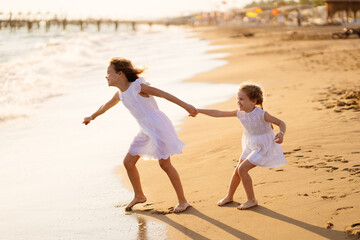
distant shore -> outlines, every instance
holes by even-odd
[[[205,73],[199,74],[187,81],[202,81],[218,83],[240,83],[246,81],[259,83],[265,92],[264,109],[284,120],[288,127],[282,147],[288,163],[285,167],[273,169],[256,168],[250,172],[259,206],[247,211],[240,211],[235,208],[246,199],[242,185],[238,190],[233,203],[223,207],[216,207],[216,202],[226,195],[231,175],[241,153],[241,137],[242,131],[239,121],[235,118],[217,119],[199,115],[195,119],[187,118],[179,135],[186,144],[183,154],[174,156],[171,161],[179,171],[187,197],[193,207],[181,214],[174,214],[168,209],[176,204],[176,198],[171,185],[157,165],[152,162],[139,161],[139,166],[145,191],[148,198],[147,204],[134,207],[133,213],[166,223],[169,230],[169,239],[293,239],[301,236],[301,239],[350,239],[359,233],[360,193],[358,189],[360,178],[359,124],[360,116],[359,100],[360,52],[359,39],[332,40],[331,33],[343,30],[337,26],[319,27],[206,27],[193,29],[198,33],[197,37],[211,40],[212,44],[226,46],[216,52],[229,52],[228,64]],[[229,110],[236,110],[235,95],[235,88],[232,100],[208,107]],[[123,168],[120,168],[121,174],[126,174]]]

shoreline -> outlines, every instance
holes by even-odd
[[[183,83],[181,80],[222,63],[204,55],[205,50],[210,49],[207,41],[187,39],[188,33],[176,28],[147,34],[141,39],[133,34],[119,43],[116,35],[93,34],[90,38],[71,36],[63,36],[78,44],[71,44],[67,41],[61,41],[55,46],[46,46],[40,50],[46,52],[53,51],[52,58],[64,59],[64,54],[68,56],[67,47],[78,47],[94,57],[88,64],[73,65],[71,69],[66,67],[70,62],[58,63],[56,71],[59,75],[59,79],[63,79],[59,88],[61,95],[41,101],[40,91],[47,89],[48,84],[37,86],[37,73],[41,68],[45,78],[56,85],[57,78],[53,79],[44,66],[45,57],[40,54],[32,56],[39,61],[34,61],[21,71],[16,71],[11,61],[3,70],[9,69],[6,76],[12,76],[11,72],[27,73],[27,78],[5,78],[14,88],[4,88],[8,96],[28,103],[27,108],[34,106],[34,111],[30,112],[28,118],[8,121],[0,125],[2,149],[0,147],[2,181],[1,182],[2,195],[1,206],[3,224],[1,230],[5,238],[25,238],[29,236],[40,240],[55,235],[60,237],[77,236],[82,239],[129,239],[147,237],[151,239],[165,239],[167,231],[165,224],[155,221],[145,221],[143,217],[129,216],[120,205],[132,199],[132,192],[124,186],[125,181],[114,169],[120,165],[130,142],[138,131],[138,126],[129,112],[120,104],[88,126],[81,124],[84,116],[95,111],[99,105],[107,101],[116,92],[107,86],[104,76],[106,72],[108,50],[112,52],[114,47],[123,45],[123,55],[131,55],[135,63],[142,58],[143,53],[131,48],[135,43],[140,49],[154,44],[147,61],[153,63],[152,72],[147,73],[150,79],[158,79],[154,84],[172,93],[174,88],[194,100],[200,101],[209,92],[213,92],[217,99],[225,99],[232,87],[224,83],[222,87],[204,83]],[[179,111],[178,106],[174,105],[167,107],[167,101],[158,102],[160,107],[166,109],[169,117],[176,123],[187,115],[185,110]],[[28,88],[24,96],[15,94],[11,90],[20,91],[29,84],[35,88]],[[191,91],[182,91],[178,89],[195,89],[199,86],[207,90],[199,94]],[[164,69],[178,73],[171,79],[167,79]],[[83,55],[75,51],[70,60],[83,59]],[[33,105],[31,100],[34,95],[39,97],[38,105]],[[110,44],[103,46],[100,40],[106,36]],[[6,105],[11,109],[17,110],[10,100]],[[52,36],[47,36],[45,42],[49,42]],[[191,58],[195,63],[186,61]]]
[[[233,203],[220,207],[216,206],[217,201],[225,197],[232,172],[241,153],[241,126],[236,118],[227,118],[217,119],[199,115],[194,119],[186,118],[178,136],[186,145],[182,154],[173,156],[172,161],[180,175],[187,198],[192,205],[185,213],[171,215],[169,208],[176,205],[177,201],[175,193],[166,175],[157,164],[139,160],[138,167],[149,202],[134,207],[133,214],[166,223],[170,239],[290,239],[296,236],[313,239],[349,239],[359,231],[358,226],[351,227],[360,221],[358,217],[360,209],[358,185],[360,176],[358,166],[360,164],[358,148],[360,126],[355,124],[359,119],[359,104],[338,106],[339,101],[346,101],[345,94],[360,87],[356,80],[360,72],[360,47],[356,45],[358,39],[332,40],[327,36],[337,27],[314,27],[308,28],[280,27],[208,27],[193,30],[200,33],[196,37],[209,39],[213,44],[228,46],[214,51],[231,53],[225,59],[229,64],[197,75],[185,81],[231,83],[239,84],[243,81],[252,81],[260,84],[264,92],[264,109],[283,120],[287,123],[288,129],[282,147],[288,163],[285,167],[273,169],[255,168],[250,173],[253,180],[255,194],[259,202],[259,206],[246,211],[236,210],[238,204],[246,200],[243,188],[239,186]],[[208,107],[229,110],[236,109],[235,97],[236,89],[234,89],[234,96],[231,100]],[[119,169],[124,180],[126,176],[125,169]],[[253,37],[244,37],[248,33],[254,33]],[[157,184],[145,184],[151,181]],[[327,228],[329,222],[334,225]],[[127,181],[126,186],[131,187]]]

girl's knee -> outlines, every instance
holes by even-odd
[[[240,160],[238,164],[235,169],[237,174],[239,174],[239,170],[241,165],[244,161],[245,160]]]
[[[240,167],[240,165],[237,169],[237,172],[240,176],[247,172],[246,170],[245,172],[245,169]]]
[[[170,161],[168,160],[170,159],[161,159],[160,161],[159,159],[159,164],[161,168],[165,171],[170,167],[172,166]]]
[[[131,168],[135,166],[135,163],[134,162],[129,160],[125,158],[123,161],[123,164],[126,169],[127,169]]]
[[[249,169],[246,167],[242,165],[241,164],[238,168],[238,174],[241,176],[248,173]]]
[[[246,174],[248,174],[248,171],[255,167],[256,166],[252,164],[247,160],[246,160],[240,164],[238,168],[238,172],[240,176]]]
[[[235,171],[238,176],[239,174],[239,170],[240,166],[239,165],[237,166],[236,167]]]
[[[128,169],[135,167],[135,165],[138,159],[138,157],[132,157],[134,156],[129,157],[128,155],[124,158],[123,163],[123,164],[127,170]]]

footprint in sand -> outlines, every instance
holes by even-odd
[[[328,172],[332,172],[339,169],[338,167],[330,166],[329,165],[330,169],[325,170]]]
[[[293,153],[301,150],[301,148],[297,148],[293,149],[293,150],[288,152],[284,152],[284,155],[291,155]]]
[[[298,168],[309,168],[307,169],[311,168],[314,168],[314,165],[299,165]]]
[[[325,199],[329,199],[332,200],[337,198],[334,196],[328,196],[324,195],[320,197],[325,200]]]
[[[351,110],[355,111],[359,111],[360,107],[360,91],[354,90],[360,88],[357,86],[353,86],[347,89],[339,89],[333,86],[331,87],[326,88],[326,91],[332,95],[327,95],[328,97],[327,99],[321,98],[316,99],[316,102],[317,101],[324,106],[324,109],[329,109],[333,108],[334,112],[341,113],[341,112]]]
[[[320,181],[313,181],[311,182],[310,183],[310,184],[323,183]],[[314,193],[314,192],[313,191],[313,193]]]
[[[141,210],[143,211],[151,211],[155,209],[152,208],[147,208],[145,209]]]
[[[119,208],[127,206],[127,203],[120,203],[118,204],[117,204],[113,207]]]
[[[339,155],[335,155],[326,154],[323,158],[315,157],[317,158],[312,157],[304,162],[300,162],[302,163],[308,162],[311,161],[320,161],[315,164],[311,164],[299,165],[296,167],[303,168],[312,169],[315,171],[322,169],[326,170],[325,171],[330,173],[339,169],[339,167],[338,166],[328,165],[328,163],[332,162],[347,163],[350,161],[346,160],[345,160],[343,156]],[[304,159],[309,158],[308,156],[300,155],[296,155],[297,159]],[[342,171],[352,171],[352,172],[357,174],[357,169],[353,167],[353,170],[349,170],[349,167]],[[300,161],[293,161],[293,163],[298,164],[299,162]]]
[[[348,235],[355,236],[359,237],[360,235],[360,223],[355,223],[350,226],[347,226],[345,229],[345,231]]]
[[[298,194],[298,196],[310,196],[306,193],[304,194]]]
[[[279,183],[281,181],[271,181],[267,182],[262,182],[254,184],[254,186],[262,185],[267,184]]]
[[[345,160],[345,158],[343,156],[339,155],[334,157],[334,155],[324,155],[325,158],[327,162],[339,162],[346,163],[349,161]]]
[[[359,175],[360,177],[360,167],[358,167],[360,165],[355,165],[352,167],[348,168],[345,168],[341,171],[346,171],[350,172],[350,175]],[[355,166],[356,166],[355,168],[354,166]]]
[[[164,215],[171,214],[173,210],[169,211],[154,210],[153,209],[153,213],[152,211],[151,214]]]

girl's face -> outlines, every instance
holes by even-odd
[[[246,93],[242,90],[241,89],[238,93],[237,101],[238,103],[239,108],[241,111],[250,112],[255,108],[256,102],[257,101],[256,99],[252,100],[250,100]]]
[[[121,73],[122,72],[117,73],[115,70],[114,66],[113,65],[109,65],[107,69],[107,74],[106,78],[108,82],[109,87],[110,86],[114,86],[114,84],[119,82],[121,78],[120,79]]]

